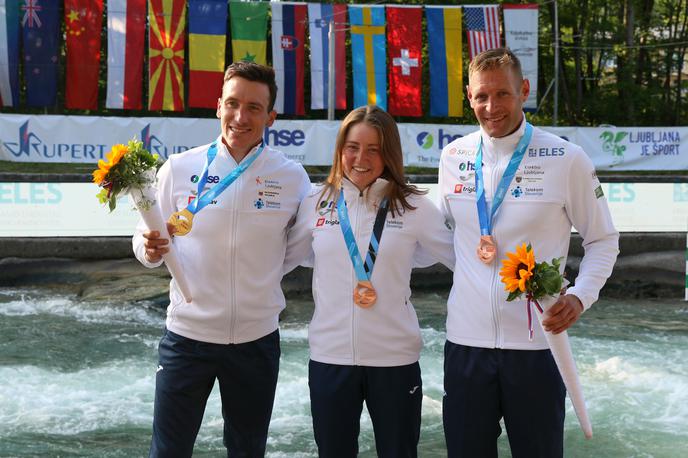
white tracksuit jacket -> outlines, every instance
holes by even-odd
[[[302,166],[286,158],[283,153],[267,148],[236,181],[212,202],[195,215],[191,232],[187,235],[174,237],[174,243],[191,289],[193,300],[187,305],[173,279],[170,284],[170,303],[168,307],[166,325],[169,330],[186,337],[205,342],[224,344],[254,341],[274,331],[278,326],[278,315],[286,304],[280,285],[285,259],[287,228],[294,219],[300,202],[310,190],[310,181]],[[197,192],[197,179],[202,175],[209,145],[204,145],[170,157],[158,171],[158,196],[164,220],[174,212],[185,208]],[[218,153],[209,170],[206,191],[238,166],[218,136]],[[157,266],[146,261],[142,234],[147,228],[140,220],[133,241],[134,254],[147,267]]]
[[[483,173],[488,209],[491,209],[492,198],[514,150],[525,129],[525,120],[520,128],[508,137],[491,138],[481,130],[454,141],[443,149],[440,164],[439,190],[443,211],[454,227],[454,243],[456,259],[453,287],[448,301],[447,338],[453,343],[475,347],[513,349],[548,349],[543,331],[535,320],[533,341],[529,342],[525,299],[509,302],[499,272],[507,251],[513,252],[518,244],[531,242],[537,262],[563,257],[562,270],[568,251],[572,225],[581,235],[585,252],[575,284],[566,291],[579,297],[586,310],[596,301],[600,290],[611,273],[618,251],[618,233],[614,228],[606,200],[591,161],[580,147],[535,127],[531,142],[493,222],[492,232],[497,244],[497,255],[494,263],[486,265],[478,260],[476,252],[480,234],[475,193],[475,161],[480,135],[483,139]]]
[[[409,201],[416,209],[399,215],[388,212],[371,281],[377,293],[377,302],[367,310],[356,306],[353,301],[353,292],[357,280],[340,226],[335,201],[320,202],[321,187],[317,185],[301,205],[296,222],[289,236],[289,243],[295,245],[294,251],[307,260],[302,264],[314,267],[312,288],[316,309],[309,327],[309,339],[311,360],[333,364],[387,367],[411,364],[418,361],[422,344],[417,316],[410,300],[411,292],[409,284],[412,267],[429,265],[439,261],[452,269],[454,262],[452,236],[439,209],[426,196],[410,196]],[[353,232],[362,257],[367,251],[382,192],[388,181],[379,179],[361,193],[349,180],[344,180],[344,193]]]

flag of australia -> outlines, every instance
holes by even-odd
[[[60,2],[47,0],[23,0],[20,10],[24,48],[24,75],[26,87],[27,105],[33,107],[47,107],[56,105],[58,73],[59,36],[60,26]]]

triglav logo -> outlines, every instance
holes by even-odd
[[[49,143],[44,141],[36,134],[30,130],[28,120],[19,127],[18,142],[3,142],[3,146],[15,157],[27,156],[28,157],[37,157],[50,159],[55,158],[96,160],[102,159],[107,151],[107,145],[102,144],[60,143]]]
[[[624,160],[624,151],[626,150],[626,146],[622,145],[621,142],[628,134],[628,132],[622,131],[615,133],[611,131],[604,131],[599,138],[603,140],[602,146],[603,152],[612,154],[612,166],[621,164]]]

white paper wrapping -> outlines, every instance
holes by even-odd
[[[566,331],[556,335],[546,331],[542,328],[557,366],[560,373],[584,434],[587,439],[592,438],[592,428],[587,409],[575,362],[571,348],[568,335]],[[551,297],[547,297],[538,301],[545,313],[555,302],[557,298]],[[533,304],[533,309],[538,317],[541,327],[542,325],[543,316]]]
[[[129,188],[127,191],[139,212],[149,230],[154,230],[159,232],[163,236],[167,235],[169,241],[169,252],[163,255],[163,259],[179,290],[188,304],[192,299],[191,290],[185,277],[181,263],[176,253],[174,242],[167,229],[166,223],[162,216],[159,204],[156,199],[156,187],[151,183],[155,183],[155,170],[151,169],[145,173],[149,175],[151,185],[140,188]]]

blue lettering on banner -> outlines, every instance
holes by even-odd
[[[452,135],[448,133],[445,133],[443,129],[441,128],[440,127],[438,135],[439,139],[438,146],[440,150],[455,140],[462,137],[463,136],[459,134],[455,135]]]
[[[266,127],[264,133],[264,141],[269,146],[302,146],[305,142],[305,133],[301,130],[297,129],[293,130],[281,129],[279,130]]]
[[[58,183],[0,183],[0,204],[27,204],[54,205],[62,202],[62,192]]]
[[[94,162],[103,158],[108,150],[107,145],[103,144],[57,143],[47,143],[29,129],[29,121],[27,121],[19,127],[18,142],[3,142],[3,146],[15,157],[27,156],[28,157],[40,157],[48,159],[58,158],[63,159],[86,159]]]
[[[616,202],[627,203],[635,201],[636,195],[633,183],[609,183],[607,199],[610,202]]]

